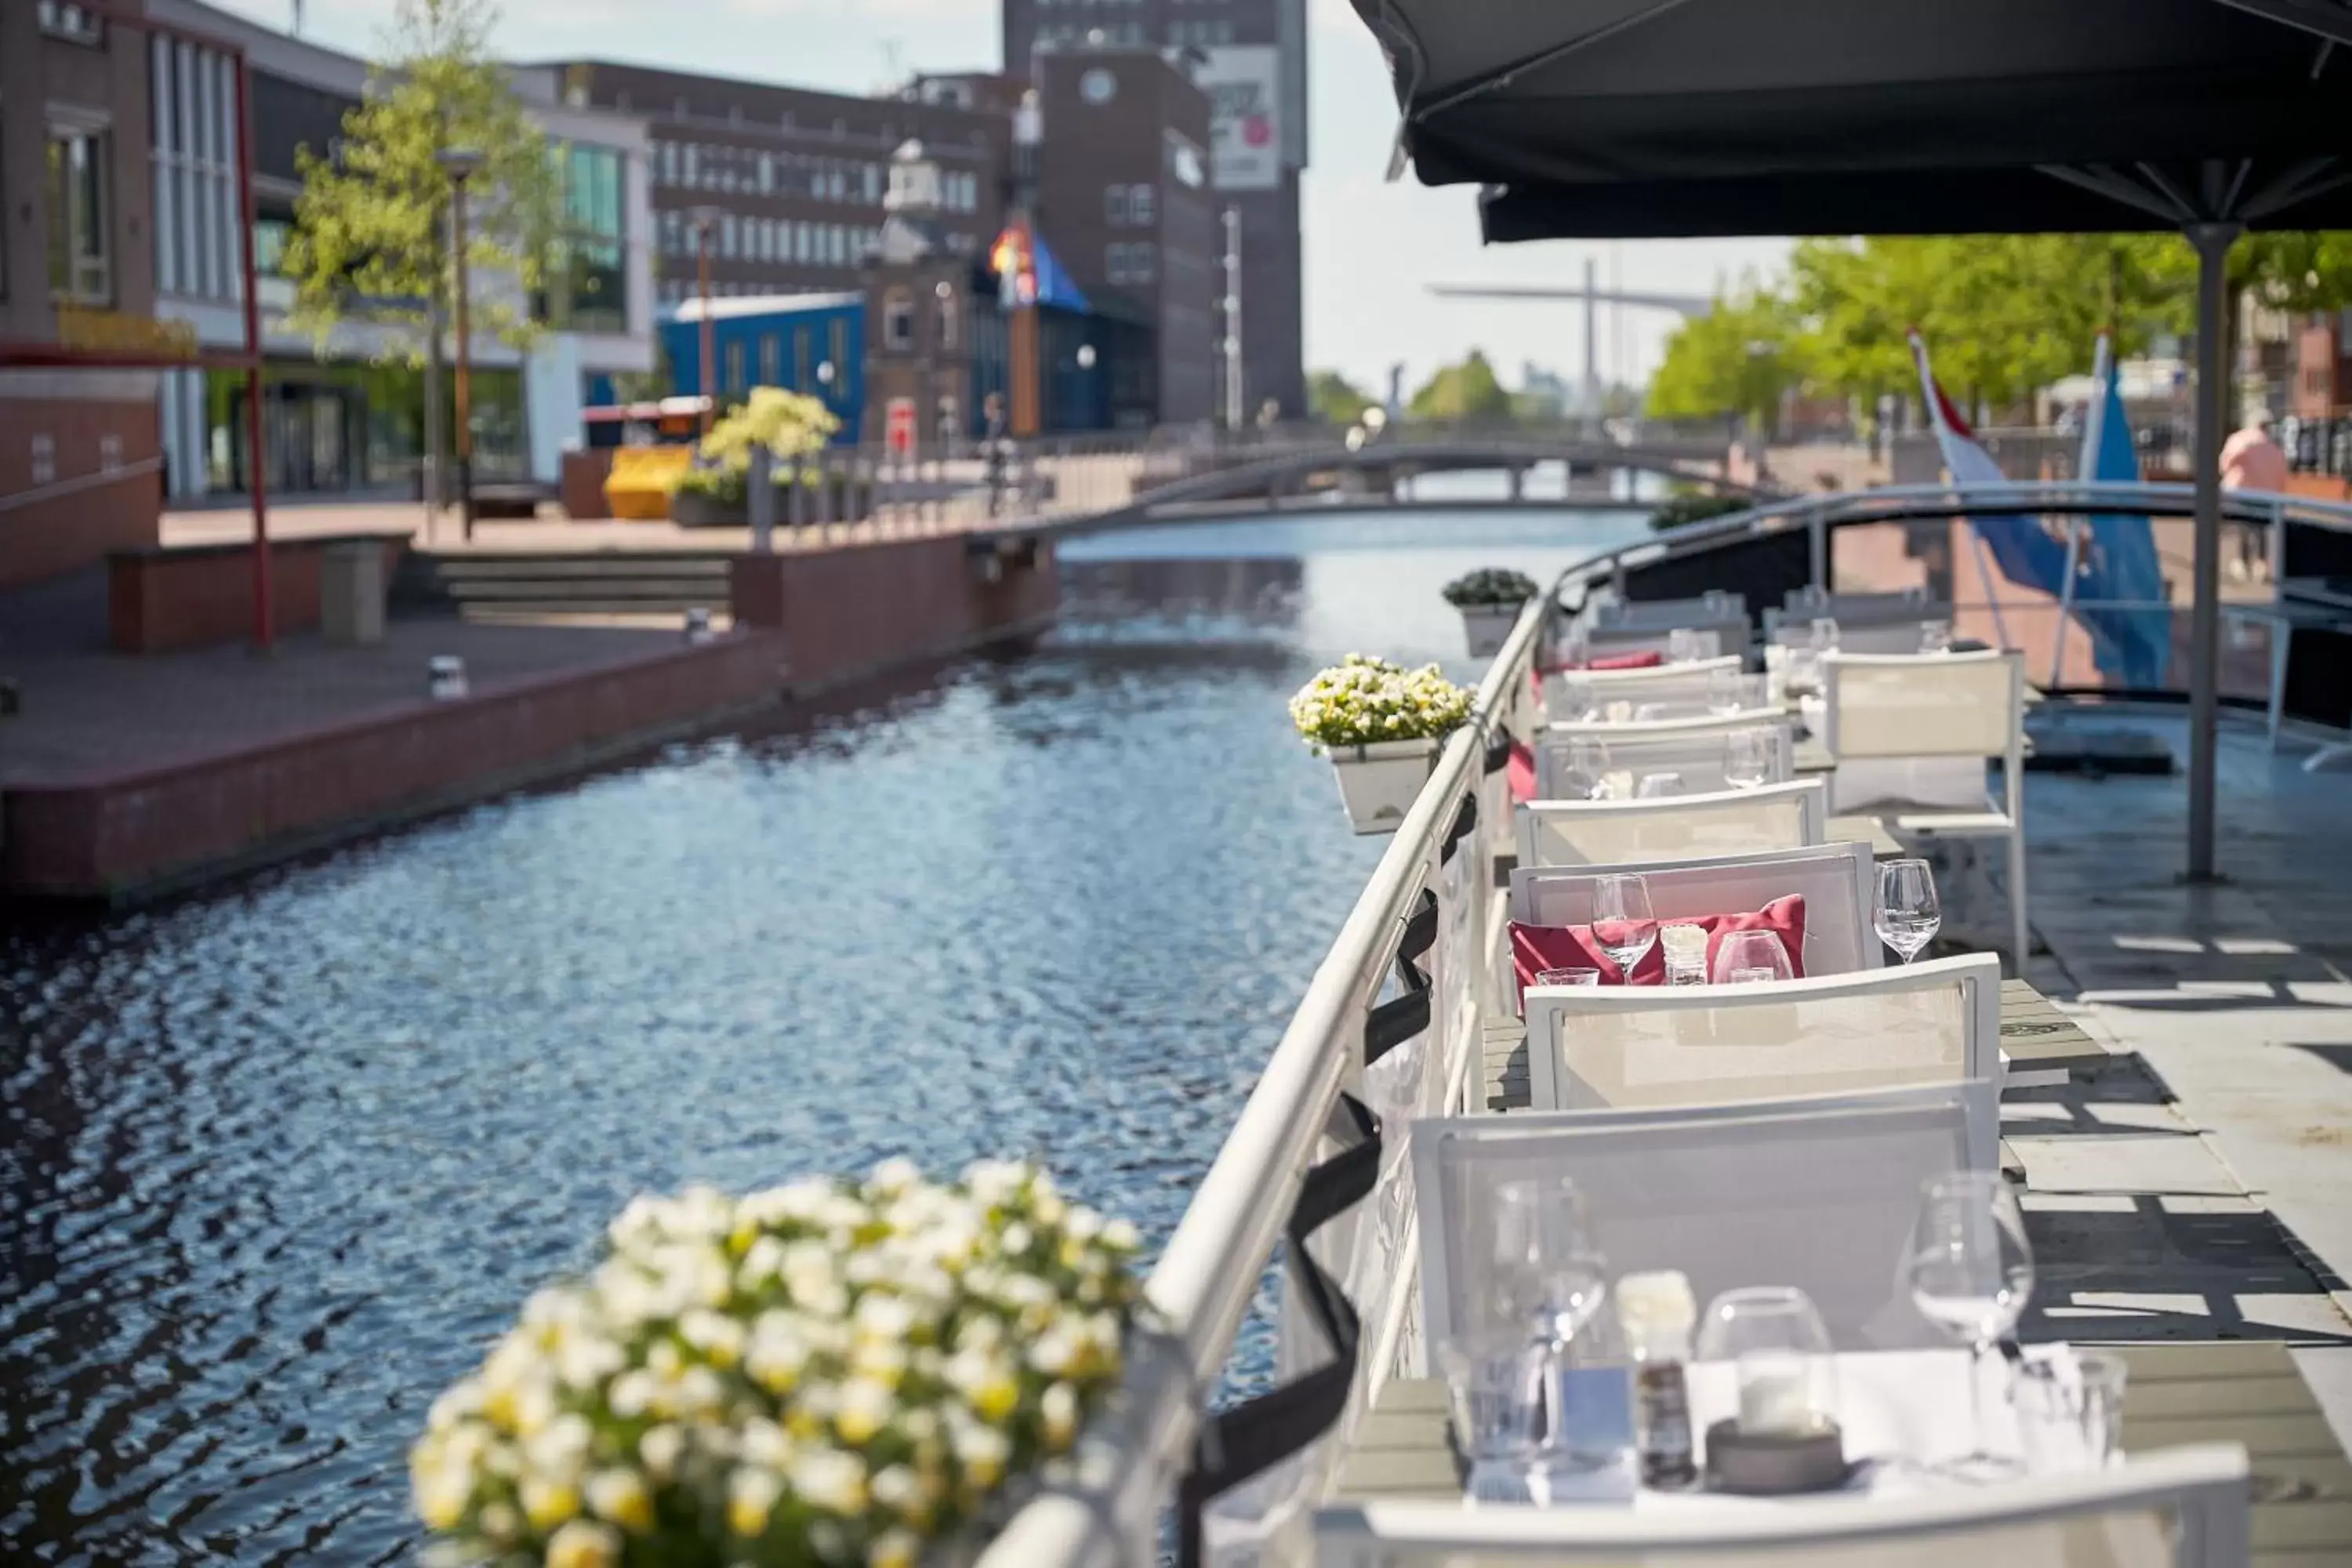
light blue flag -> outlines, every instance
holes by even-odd
[[[2166,590],[2150,522],[2146,515],[2099,514],[2089,518],[2085,555],[2075,581],[2075,596],[2095,605],[2075,614],[2092,636],[2096,668],[2109,682],[2129,689],[2155,689],[2162,687],[2171,653],[2172,616],[2168,608],[2128,609],[2097,607],[2099,602],[2128,601],[2159,606],[2166,603]],[[2085,422],[2078,474],[2084,480],[2105,483],[2138,481],[2142,474],[2108,340],[2103,332],[2096,347],[2094,397]]]

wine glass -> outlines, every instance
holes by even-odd
[[[1833,616],[1818,616],[1811,620],[1810,629],[1810,647],[1817,657],[1838,651],[1841,638],[1839,623]]]
[[[1931,866],[1925,859],[1906,858],[1887,861],[1879,866],[1874,918],[1875,930],[1885,943],[1897,952],[1907,966],[1934,938],[1940,927],[1940,909]]]
[[[1793,977],[1793,964],[1779,935],[1767,930],[1727,932],[1720,942],[1711,965],[1710,980],[1716,984],[1736,984],[1785,981]]]
[[[1725,779],[1727,784],[1737,789],[1756,789],[1769,782],[1774,760],[1774,748],[1769,731],[1759,729],[1733,731],[1726,737]]]
[[[1636,792],[1636,799],[1659,799],[1678,796],[1684,792],[1684,777],[1677,772],[1664,771],[1644,773],[1641,778]]]
[[[1646,881],[1640,873],[1601,873],[1593,878],[1591,930],[1595,940],[1630,984],[1633,968],[1647,955],[1657,941],[1657,926]]]
[[[1677,664],[1695,662],[1702,656],[1697,652],[1696,634],[1688,628],[1675,628],[1669,632],[1667,652],[1668,662]]]
[[[2015,1194],[1998,1170],[1949,1173],[1926,1183],[1905,1266],[1913,1303],[1929,1322],[1971,1349],[1969,1381],[1974,1448],[1969,1453],[1936,1468],[1961,1479],[1988,1479],[2015,1473],[2021,1468],[2015,1458],[1995,1455],[1986,1447],[1980,1373],[1983,1356],[2013,1331],[2032,1293],[2036,1279],[2032,1253]]]
[[[1952,632],[1950,621],[1943,619],[1931,619],[1921,622],[1919,650],[1924,656],[1949,652]]]
[[[1747,678],[1738,669],[1725,668],[1710,672],[1706,702],[1707,712],[1716,717],[1727,717],[1744,710],[1748,705],[1748,688]]]

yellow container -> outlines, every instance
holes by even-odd
[[[659,521],[669,518],[671,496],[677,483],[692,464],[695,449],[689,445],[626,447],[616,449],[605,488],[611,515],[618,520]]]

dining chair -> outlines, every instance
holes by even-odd
[[[1843,650],[1822,659],[1824,742],[1838,764],[1830,780],[1832,809],[1843,812],[1876,808],[1896,833],[1933,837],[1994,837],[2006,841],[2013,957],[2018,974],[2024,975],[2030,947],[2023,806],[2024,655],[2013,649],[1885,657],[1849,654]],[[1983,770],[1990,758],[2002,763],[2000,794],[1994,797],[1986,788]]]
[[[1743,661],[1735,654],[1715,658],[1629,669],[1576,669],[1546,671],[1541,679],[1546,714],[1565,721],[1572,706],[1571,692],[1580,689],[1595,704],[1622,700],[1637,707],[1644,703],[1706,700],[1715,673],[1724,670],[1739,672]]]
[[[1715,1104],[1755,1099],[2001,1078],[1999,1032],[2000,971],[1997,955],[1979,953],[1853,973],[1737,985],[1563,987],[1531,985],[1523,992],[1531,1106],[1538,1110]]]
[[[2252,1555],[2248,1458],[2242,1445],[2223,1442],[2140,1452],[2106,1469],[1858,1501],[1843,1496],[1775,1500],[1769,1505],[1645,1509],[1618,1507],[1466,1508],[1459,1500],[1350,1500],[1321,1508],[1312,1522],[1317,1568],[1452,1568],[1455,1565],[1638,1565],[1652,1568],[2245,1568]]]
[[[1731,734],[1762,731],[1769,747],[1766,783],[1787,783],[1794,776],[1794,745],[1791,722],[1777,709],[1759,709],[1727,716],[1623,724],[1578,723],[1549,726],[1536,737],[1536,799],[1570,798],[1569,776],[1576,742],[1591,741],[1604,748],[1610,770],[1629,772],[1637,779],[1645,773],[1666,771],[1683,774],[1685,794],[1718,793],[1733,787],[1727,777]]]
[[[1741,853],[1822,843],[1827,823],[1827,785],[1820,779],[1808,779],[1749,789],[1630,801],[1533,801],[1517,808],[1518,865],[1527,867],[1594,865]]]
[[[1805,898],[1805,937],[1800,964],[1807,976],[1851,973],[1881,968],[1885,951],[1874,927],[1876,863],[1869,843],[1842,842],[1730,855],[1620,863],[1597,869],[1639,872],[1644,877],[1655,915],[1663,921],[1757,910],[1774,900],[1795,894]],[[1591,920],[1593,868],[1571,867],[1520,867],[1511,872],[1507,910],[1510,921],[1549,926],[1586,924]]]

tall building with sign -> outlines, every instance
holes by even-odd
[[[1237,208],[1241,217],[1241,307],[1245,416],[1271,398],[1291,417],[1305,414],[1299,177],[1307,162],[1306,0],[1002,0],[1005,70],[1014,76],[1033,76],[1038,55],[1154,46],[1179,51],[1213,102],[1212,188],[1217,205]]]

